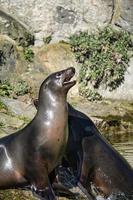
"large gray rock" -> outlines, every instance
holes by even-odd
[[[14,115],[19,117],[21,118],[25,118],[30,120],[31,119],[35,116],[36,112],[36,110],[35,106],[31,104],[27,104],[18,100],[11,99],[7,98],[2,98],[1,96],[0,101],[4,103],[4,104],[8,109],[8,111]]]
[[[102,28],[111,23],[124,29],[133,32],[133,1],[129,0],[123,1],[125,0],[101,0],[97,1],[93,0],[72,0],[74,1],[68,0],[35,0],[0,0],[0,5],[1,9],[0,12],[0,16],[4,17],[1,22],[5,24],[6,31],[9,27],[12,30],[17,27],[13,25],[15,19],[16,24],[19,25],[19,33],[21,36],[23,31],[27,30],[27,27],[35,33],[36,41],[37,46],[43,44],[43,38],[47,36],[52,36],[52,42],[56,42],[60,40],[66,40],[71,35],[80,31],[87,31],[90,33],[99,29],[97,28]],[[5,15],[3,15],[3,9],[6,10]],[[14,31],[9,31],[10,33]]]
[[[23,55],[23,51],[22,48],[18,47],[15,42],[15,41],[8,37],[9,36],[4,35],[0,35],[0,80],[7,80],[11,78],[13,74],[17,77],[19,75],[25,71],[27,67],[26,66],[26,62]]]
[[[10,115],[4,113],[0,113],[0,123],[4,124],[3,125],[3,126],[2,130],[8,133],[9,131],[10,133],[13,132],[24,125],[25,123],[24,121],[14,116],[10,116]]]
[[[35,34],[36,38],[36,42],[38,45],[43,43],[43,37],[51,35],[54,42],[57,41],[67,39],[70,35],[80,31],[88,31],[90,32],[95,30],[100,27],[101,28],[105,26],[110,22],[112,15],[112,0],[101,0],[97,1],[91,0],[72,0],[74,1],[68,0],[35,0],[37,1],[31,0],[0,0],[0,6],[5,9],[11,14],[22,21],[26,24],[31,28]]]
[[[117,8],[116,10],[118,14],[116,15],[116,19],[114,19],[115,25],[116,25],[123,28],[124,29],[128,31],[133,32],[133,0],[123,0],[119,1],[115,1],[119,3],[117,3]]]
[[[1,7],[1,1],[0,3],[0,34],[4,34],[7,35],[13,39],[13,40],[17,41],[20,45],[24,46],[28,46],[34,44],[34,36],[32,32],[30,30],[28,26],[27,26],[19,20],[12,15],[8,13],[2,8]]]

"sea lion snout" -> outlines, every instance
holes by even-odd
[[[62,71],[63,75],[63,83],[62,83],[65,88],[65,89],[69,89],[76,84],[76,81],[75,80],[71,81],[70,82],[71,78],[75,75],[75,68],[71,67],[69,68],[68,68]]]
[[[74,67],[70,67],[64,70],[65,72],[66,70],[66,74],[67,72],[70,76],[70,74],[73,75],[75,74],[75,68]]]
[[[75,74],[75,68],[71,67],[69,69],[68,67],[65,71],[64,69],[64,81],[69,81]]]
[[[62,83],[65,82],[69,81],[75,74],[75,68],[71,67],[66,69],[65,69],[61,71],[56,72],[55,75],[55,76],[57,79],[62,78]]]

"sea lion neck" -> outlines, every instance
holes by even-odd
[[[39,101],[39,102],[43,103],[44,102],[50,101],[51,103],[55,103],[54,102],[59,100],[62,101],[66,101],[67,92],[65,91],[61,88],[59,90],[51,91],[52,90],[48,88],[45,90],[40,90],[39,95],[39,99],[38,97]]]
[[[56,95],[49,92],[46,92],[45,96],[44,94],[39,96],[38,109],[38,113],[42,114],[40,115],[45,115],[44,111],[49,110],[60,110],[61,106],[65,108],[67,106],[66,101],[66,95],[64,94],[65,95],[60,94]]]

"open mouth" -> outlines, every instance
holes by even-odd
[[[75,69],[72,67],[65,70],[65,76],[63,82],[63,86],[70,86],[71,87],[76,84],[76,80],[69,81],[71,80],[71,79],[75,74]]]

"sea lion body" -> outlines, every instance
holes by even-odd
[[[47,78],[42,84],[40,88],[39,95],[38,110],[36,115],[32,121],[23,129],[15,133],[0,139],[0,189],[6,189],[16,187],[21,187],[29,184],[35,190],[43,190],[47,186],[49,181],[48,174],[55,168],[57,164],[61,159],[64,153],[67,142],[68,136],[67,124],[68,116],[66,98],[68,90],[75,84],[75,81],[69,82],[75,72],[74,68],[69,68],[58,72],[54,73]]]
[[[69,105],[68,113],[69,127],[69,135],[68,144],[66,150],[67,157],[70,165],[77,174],[75,173],[78,180],[87,190],[90,193],[92,193],[91,186],[94,186],[98,193],[106,197],[114,193],[123,193],[128,196],[133,195],[133,170],[124,158],[111,146],[100,133],[92,121],[84,114],[76,110],[71,106]]]
[[[87,184],[90,183],[96,188],[98,193],[102,194],[103,196],[107,197],[112,194],[119,194],[124,193],[127,197],[133,195],[133,170],[131,167],[123,157],[107,143],[101,135],[95,135],[91,137],[84,138],[82,142],[83,150],[83,157],[82,170],[81,174],[80,181],[83,185],[89,188],[91,185]],[[86,179],[86,174],[88,174],[88,176]]]
[[[94,197],[94,192],[93,194],[92,187],[96,188],[95,189],[95,194],[102,195],[106,197],[110,196],[112,194],[118,194],[123,193],[130,198],[133,194],[133,169],[123,157],[110,145],[100,133],[90,118],[83,113],[75,109],[68,103],[68,119],[69,133],[68,142],[65,154],[68,162],[66,166],[66,160],[61,163],[63,167],[72,167],[75,176],[77,180],[77,184],[84,190],[86,195],[86,191]],[[36,100],[35,104],[36,108],[38,104]],[[89,195],[87,199],[92,199]],[[52,173],[52,181],[54,176]],[[55,188],[56,191],[56,185]]]

